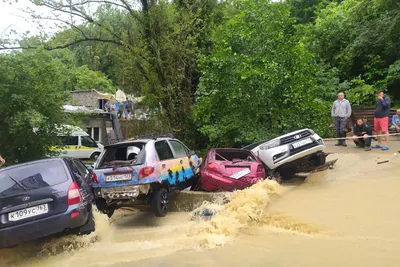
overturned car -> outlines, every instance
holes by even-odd
[[[231,191],[239,189],[243,189],[251,186],[260,180],[265,178],[265,170],[263,164],[254,154],[254,153],[248,150],[229,148],[214,148],[209,151],[200,168],[200,181],[197,190],[214,191]]]
[[[325,149],[325,145],[321,137],[312,130],[310,129],[302,129],[275,138],[270,140],[261,141],[242,148],[244,150],[250,150],[264,163],[267,175],[272,175],[278,172],[282,179],[291,179],[296,173],[303,172],[308,172],[326,163],[326,154],[322,151]]]

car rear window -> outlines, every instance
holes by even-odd
[[[114,146],[106,148],[105,152],[103,156],[100,161],[99,168],[105,168],[118,166],[122,166],[139,165],[144,164],[145,160],[145,147],[146,143],[142,142],[137,142],[133,143],[130,143],[122,145]]]
[[[0,198],[7,196],[50,186],[53,186],[68,180],[68,177],[66,173],[62,161],[53,161],[40,162],[5,170],[0,172]]]

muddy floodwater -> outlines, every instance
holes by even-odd
[[[69,237],[30,243],[10,249],[0,250],[0,266],[47,267],[51,266],[64,267],[107,266],[119,267],[128,266],[297,266],[317,267],[324,266],[396,267],[400,266],[400,156],[396,153],[400,148],[400,142],[393,142],[390,151],[365,151],[351,147],[345,148],[337,148],[328,143],[327,151],[336,152],[327,159],[339,158],[333,169],[311,174],[305,181],[282,186],[272,181],[264,181],[248,189],[233,194],[231,202],[223,206],[217,199],[216,203],[205,203],[204,206],[219,212],[209,220],[191,220],[191,213],[170,213],[164,218],[155,218],[151,213],[139,213],[121,210],[109,220],[104,215],[96,214],[97,232],[85,237]],[[386,160],[390,162],[377,164]]]

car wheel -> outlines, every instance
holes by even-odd
[[[200,181],[201,177],[200,179],[200,174],[196,174],[192,179],[191,177],[192,182],[191,180],[191,186],[190,191],[198,191],[200,186],[199,185]]]
[[[296,172],[292,169],[284,169],[279,171],[280,177],[283,180],[289,180],[293,178],[296,174]]]
[[[97,160],[100,154],[101,153],[96,152],[92,154],[90,158],[92,160]]]
[[[315,166],[320,166],[326,163],[326,157],[324,153],[317,153],[310,157],[310,162]]]
[[[155,216],[160,217],[165,217],[168,211],[168,191],[164,188],[162,188],[155,191],[154,191],[152,199],[152,209]]]
[[[86,224],[80,228],[79,233],[81,235],[87,235],[95,231],[95,222],[94,218],[93,213],[91,210],[88,217],[88,220]]]

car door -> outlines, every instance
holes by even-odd
[[[179,180],[182,181],[192,178],[195,175],[193,171],[192,165],[189,158],[189,152],[185,146],[180,142],[176,140],[169,140],[169,144],[170,144],[174,154],[174,158],[178,160],[179,162],[180,167],[179,174]]]
[[[161,179],[168,181],[170,185],[177,185],[181,181],[183,177],[179,177],[179,171],[181,170],[180,166],[179,159],[175,159],[171,148],[169,143],[165,140],[155,141],[155,147],[156,153],[158,157],[158,165],[157,169],[159,170]]]

